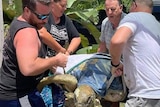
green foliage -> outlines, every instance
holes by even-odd
[[[89,44],[87,39],[84,35],[80,34],[81,40],[82,41],[84,42],[81,43],[83,47],[87,47]]]
[[[4,23],[6,24],[10,24],[14,17],[18,16],[18,14],[19,16],[22,11],[21,0],[2,0],[3,11]]]
[[[100,31],[96,28],[95,24],[96,25],[97,24],[99,20],[99,16],[98,15],[99,10],[103,10],[104,8],[104,4],[105,0],[68,0],[67,9],[65,13],[73,20],[77,21],[78,22],[87,29],[89,30],[89,31],[94,37],[98,44],[99,42]],[[22,11],[21,0],[2,0],[3,6],[3,11],[5,15],[4,22],[10,23],[5,20],[11,20],[16,16],[20,15],[20,14]],[[87,41],[87,39],[83,36],[81,34],[82,40],[82,44],[84,47],[88,46]],[[122,0],[124,5],[127,7],[131,0]]]
[[[93,44],[95,45],[85,47],[81,49],[80,49],[75,53],[78,54],[85,54],[96,53],[98,48],[98,44]]]
[[[4,15],[4,22],[9,23],[10,23],[10,19],[11,21],[15,16],[16,14],[15,9],[15,5],[13,4],[8,4],[10,3],[6,0],[3,0],[2,3]],[[6,21],[6,19],[7,19],[7,20]]]
[[[104,9],[104,3],[100,2],[96,0],[74,0],[74,3],[73,0],[68,0],[68,4],[66,12],[67,15],[71,15],[69,16],[73,19],[77,18],[76,19],[80,22],[81,20],[85,21],[95,24],[97,24],[99,19],[98,18],[98,12],[100,9]],[[71,17],[73,16],[77,15],[76,16],[78,17]],[[105,1],[101,0],[102,1],[104,2]],[[76,15],[73,15],[74,14]]]
[[[104,4],[105,0],[68,0],[68,8],[66,12],[67,15],[74,20],[80,23],[86,28],[89,30],[89,31],[94,37],[98,44],[100,42],[99,39],[100,33],[98,29],[97,29],[95,25],[98,23],[99,19],[98,14],[99,10],[105,9],[104,8]],[[128,12],[128,10],[127,6],[128,6],[131,0],[122,0],[122,2],[127,9]]]
[[[128,6],[130,5],[132,0],[122,0],[123,4],[126,8],[126,12],[130,11],[129,10],[129,7]]]
[[[7,8],[7,10],[15,10],[15,5],[14,0],[9,0]]]
[[[20,15],[22,11],[22,7],[21,0],[14,0],[15,4],[16,16]]]
[[[99,44],[100,41],[99,40],[100,33],[98,29],[97,29],[95,25],[98,23],[99,19],[98,14],[99,10],[104,9],[104,4],[105,0],[68,0],[68,8],[66,12],[67,15],[74,20],[80,23],[86,28],[89,30],[89,31],[94,37],[98,44]],[[94,49],[96,47],[88,46],[90,47],[82,46],[85,47],[85,48],[80,50],[80,51],[77,52],[80,53],[87,53],[89,52],[90,54],[90,48]],[[128,6],[131,0],[122,0],[122,2],[126,8],[127,10],[125,11],[128,11]],[[84,41],[82,39],[82,45]]]
[[[99,10],[105,9],[104,8],[104,0],[73,0],[75,1],[71,0],[68,0],[68,2],[67,11],[65,13],[72,19],[78,22],[87,29],[89,30],[89,31],[94,37],[98,44],[99,42],[100,31],[96,28],[95,24],[96,25],[97,24],[99,20],[99,15],[98,17]],[[83,44],[84,40],[83,42],[82,40],[82,46]],[[85,47],[84,45],[83,47]]]
[[[7,32],[9,28],[9,24],[4,24],[4,38],[7,34]]]

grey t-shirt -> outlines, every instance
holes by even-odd
[[[50,14],[48,21],[48,22],[45,26],[47,30],[52,36],[62,47],[66,47],[66,45],[69,45],[70,41],[74,38],[79,37],[79,33],[73,24],[71,19],[67,16],[64,14],[60,17],[60,21],[57,25],[55,22],[52,14]],[[54,56],[55,52],[55,51],[48,47],[47,48],[47,55],[50,56]]]
[[[101,31],[101,35],[99,39],[101,39],[99,40],[106,43],[106,48],[109,49],[109,47],[110,41],[112,37],[116,30],[117,29],[113,29],[113,27],[111,23],[108,18],[107,16],[103,21],[102,24],[101,29],[102,29]],[[123,19],[126,14],[127,13],[122,12],[121,19]]]

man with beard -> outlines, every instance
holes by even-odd
[[[50,6],[51,0],[22,0],[23,12],[19,17],[14,19],[11,24],[6,38],[4,42],[3,51],[3,58],[2,65],[0,71],[0,105],[3,107],[45,107],[45,105],[39,93],[36,88],[38,83],[42,79],[44,75],[46,70],[49,69],[53,68],[54,66],[58,66],[65,67],[67,62],[67,56],[61,53],[57,54],[56,56],[45,59],[45,55],[46,55],[45,51],[37,30],[42,28],[47,21],[50,11]]]

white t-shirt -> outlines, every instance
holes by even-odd
[[[123,50],[123,56],[124,72],[126,84],[128,86],[129,90],[129,98],[130,96],[155,99],[160,99],[160,23],[156,20],[154,16],[148,13],[140,12],[134,12],[136,13],[131,13],[125,16],[125,17],[121,22],[119,27],[118,28],[125,26],[126,26],[131,29],[133,34],[129,39]]]

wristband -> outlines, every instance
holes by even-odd
[[[111,60],[111,65],[114,67],[118,67],[120,64],[120,62],[116,65],[113,64]]]
[[[74,53],[73,52],[68,50],[67,51],[70,55]]]

